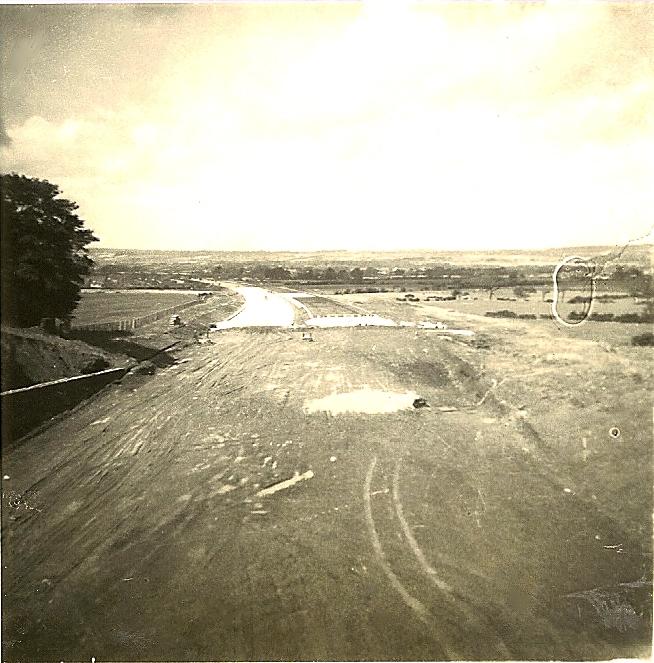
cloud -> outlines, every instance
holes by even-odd
[[[40,88],[40,112],[10,115],[7,131],[12,143],[2,147],[2,166],[54,181],[74,200],[105,245],[182,248],[309,248],[492,247],[617,242],[638,234],[654,202],[648,180],[654,171],[654,94],[647,70],[649,51],[631,58],[624,56],[644,22],[640,9],[617,17],[604,5],[483,5],[351,6],[325,5],[325,15],[304,5],[201,7],[176,14],[182,38],[163,29],[173,22],[168,12],[149,14],[129,33],[133,12],[119,13],[126,39],[152,29],[156,35],[147,84],[154,97],[139,98],[143,67],[117,67],[125,76],[112,101],[91,87],[80,105],[68,100],[67,112],[48,112],[48,91]],[[76,55],[66,63],[79,83],[97,73]]]

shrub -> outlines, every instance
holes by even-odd
[[[487,311],[484,315],[488,317],[509,318],[518,318],[517,314],[513,311],[508,310],[504,309],[505,310],[491,311]]]
[[[608,322],[613,321],[618,318],[612,313],[592,313],[590,319],[594,321],[604,322]]]
[[[524,314],[520,314],[519,313],[518,318],[523,319],[537,319],[537,315],[535,314],[530,313],[526,313]]]
[[[613,293],[611,294],[601,294],[596,297],[596,299],[606,301],[610,301],[614,299],[624,299],[632,296],[628,294],[621,294]]]
[[[632,323],[647,322],[645,316],[642,316],[637,313],[626,313],[619,315],[615,316],[615,321],[627,323]]]
[[[632,337],[631,341],[632,345],[637,346],[654,346],[654,333],[648,332],[643,334],[637,335]]]
[[[612,313],[592,313],[589,319],[595,322],[610,322],[633,323],[650,323],[654,322],[654,316],[646,313],[641,314],[635,313],[627,313],[616,315]],[[568,318],[571,320],[581,320],[587,317],[587,314],[578,311],[574,311],[569,314]]]
[[[587,303],[591,301],[591,297],[589,296],[583,296],[579,295],[574,297],[573,297],[568,300],[569,303]]]

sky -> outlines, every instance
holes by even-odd
[[[651,233],[654,199],[654,4],[638,3],[407,2],[403,0],[365,0],[361,2],[220,3],[196,5],[97,5],[1,6],[0,169],[52,181],[80,206],[79,212],[104,247],[209,250],[350,250],[538,248],[598,244],[622,244]]]

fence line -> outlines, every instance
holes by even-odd
[[[127,331],[135,329],[159,320],[170,315],[207,301],[209,297],[199,298],[143,316],[101,323],[93,323],[77,325],[73,324],[70,328],[74,330],[97,331]]]

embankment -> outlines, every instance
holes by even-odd
[[[65,339],[34,328],[24,329],[14,328],[3,325],[1,332],[2,374],[2,391],[20,388],[82,374],[87,374],[110,368],[124,362],[125,357],[117,357],[113,354],[79,340]]]
[[[63,411],[71,408],[112,382],[124,376],[130,368],[124,367],[103,370],[96,373],[67,378],[7,391],[1,393],[2,419],[2,438],[4,443],[14,441],[48,419]]]

